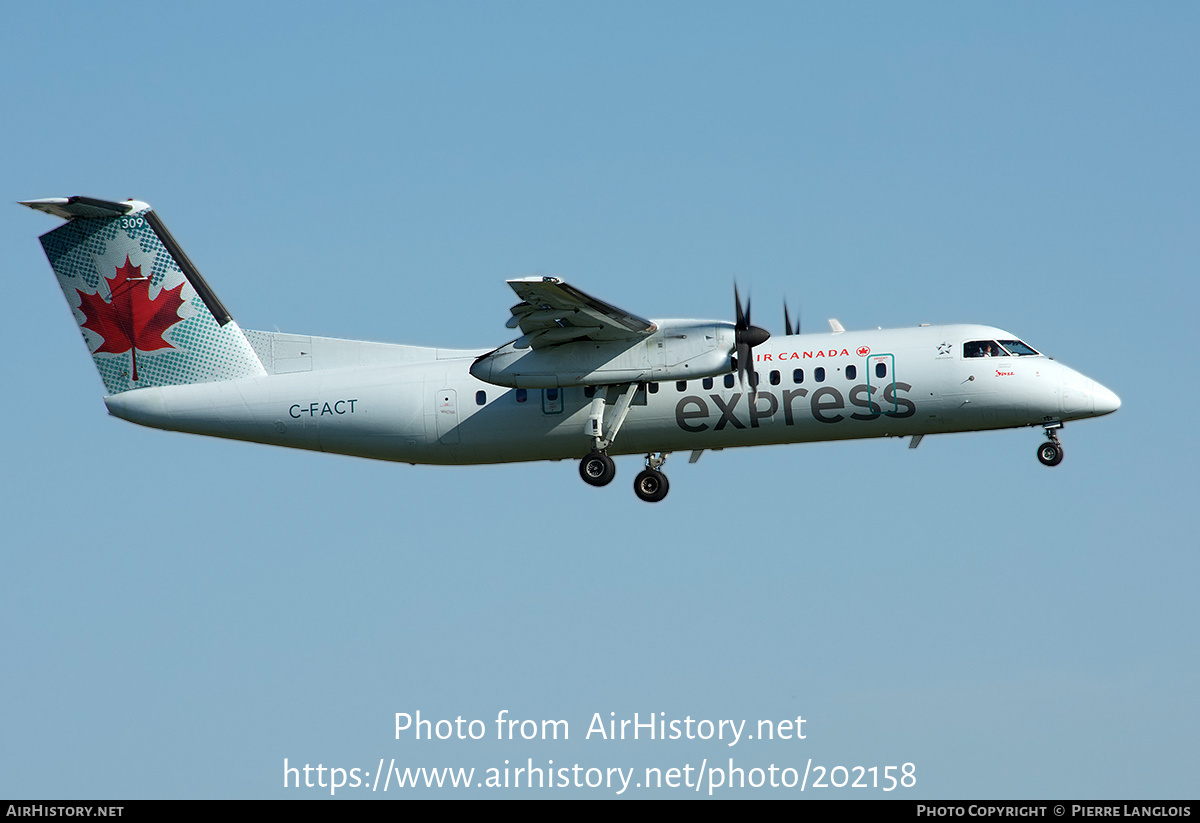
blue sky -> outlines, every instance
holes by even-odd
[[[59,9],[33,4],[4,9],[0,87],[8,218],[0,222],[6,302],[2,455],[4,570],[0,580],[0,795],[57,798],[328,796],[328,790],[283,790],[283,761],[375,771],[381,758],[409,766],[575,765],[667,768],[732,758],[742,767],[916,765],[915,797],[1196,797],[1197,707],[1196,384],[1187,367],[1197,298],[1199,12],[1190,4],[403,4],[196,6],[125,3]],[[963,321],[999,325],[1120,394],[1118,414],[1066,427],[1064,464],[1050,471],[1035,460],[1038,430],[930,437],[914,452],[899,440],[733,450],[670,463],[671,497],[656,507],[637,502],[627,485],[639,461],[619,459],[617,483],[586,488],[571,462],[459,468],[393,465],[145,430],[106,416],[98,379],[36,239],[58,223],[14,201],[69,194],[150,201],[243,327],[456,347],[504,343],[510,277],[551,273],[643,317],[732,317],[732,280],[753,293],[755,321],[780,331],[784,295],[811,331],[837,316],[848,329]],[[622,718],[807,719],[805,741],[584,741],[594,713]],[[570,741],[396,741],[395,712],[430,717],[567,719]],[[533,796],[612,796],[608,789],[554,789]],[[886,797],[879,790],[829,790],[811,796]]]

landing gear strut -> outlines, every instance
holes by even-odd
[[[579,471],[582,478],[588,484],[599,487],[609,484],[615,478],[615,463],[606,453],[626,416],[636,388],[636,383],[621,384],[617,389],[618,399],[616,409],[609,423],[607,437],[605,437],[604,412],[606,402],[603,394],[598,394],[593,398],[585,428],[585,433],[592,441],[592,451],[581,460]]]
[[[609,484],[615,477],[615,463],[606,453],[599,451],[593,451],[581,460],[579,469],[582,479],[589,484],[597,487]]]
[[[630,382],[612,387],[618,399],[609,421],[605,422],[606,397],[598,393],[593,397],[585,427],[585,433],[592,441],[592,451],[581,460],[579,470],[583,480],[592,486],[603,486],[609,484],[615,476],[615,465],[607,453],[628,413],[634,395],[641,384]],[[670,484],[660,469],[666,460],[666,453],[659,452],[646,454],[646,468],[636,476],[634,483],[634,491],[639,498],[648,502],[659,502],[666,496]]]
[[[661,466],[666,462],[666,453],[653,453],[646,456],[647,468],[638,474],[634,482],[634,492],[642,500],[648,502],[658,502],[665,498],[669,489],[669,483],[667,477],[661,472]]]
[[[1057,435],[1057,430],[1064,425],[1060,422],[1048,423],[1044,426],[1048,440],[1038,447],[1037,455],[1040,462],[1047,466],[1057,466],[1063,460],[1063,449]]]

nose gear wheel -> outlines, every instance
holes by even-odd
[[[1048,440],[1039,445],[1037,453],[1038,460],[1044,465],[1052,467],[1061,463],[1063,458],[1063,449],[1056,432],[1064,424],[1057,422],[1044,424],[1045,429]]]
[[[1055,466],[1062,462],[1063,456],[1063,450],[1059,443],[1052,441],[1047,441],[1039,446],[1037,454],[1040,462],[1047,466]]]

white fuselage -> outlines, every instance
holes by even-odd
[[[753,404],[746,388],[726,376],[651,384],[638,393],[609,453],[627,454],[965,431],[1035,425],[1106,414],[1120,405],[1112,391],[1044,356],[965,357],[963,341],[1014,337],[993,327],[960,325],[773,337],[754,351],[759,382]],[[585,427],[594,396],[616,400],[616,387],[508,388],[481,381],[470,374],[471,364],[486,351],[453,351],[254,332],[248,333],[269,374],[219,382],[137,389],[105,398],[111,414],[145,426],[408,463],[475,464],[582,457],[592,448]]]

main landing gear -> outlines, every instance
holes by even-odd
[[[646,456],[646,468],[636,476],[634,483],[634,491],[639,498],[648,502],[658,502],[665,498],[669,489],[669,481],[661,469],[666,460],[667,455],[663,453],[653,453]],[[581,460],[579,470],[582,479],[589,484],[595,486],[605,486],[615,478],[615,463],[605,452],[593,451]]]
[[[608,485],[615,478],[615,463],[605,452],[593,451],[581,460],[579,469],[582,479],[589,484],[598,487]]]
[[[582,478],[588,484],[599,487],[609,484],[615,478],[615,465],[607,453],[628,413],[633,398],[641,383],[624,383],[610,387],[603,393],[598,392],[594,395],[585,425],[585,435],[592,440],[592,449],[580,462],[579,471]],[[660,470],[666,459],[666,453],[647,453],[646,468],[635,477],[634,490],[639,498],[648,502],[659,502],[666,496],[669,486],[666,476]],[[616,403],[609,420],[605,422],[606,396],[610,394],[616,394]]]
[[[634,492],[642,500],[648,502],[658,502],[665,498],[669,489],[669,483],[667,477],[661,472],[661,466],[666,462],[666,453],[648,454],[646,458],[647,467],[636,476],[634,483]]]
[[[1048,440],[1038,447],[1037,455],[1040,462],[1047,466],[1057,466],[1063,460],[1063,449],[1056,432],[1064,425],[1060,422],[1053,422],[1044,425]]]

